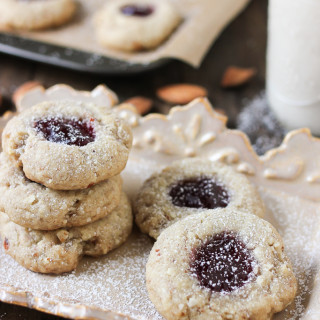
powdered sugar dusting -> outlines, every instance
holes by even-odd
[[[181,207],[198,208],[203,208],[212,209],[220,207],[226,207],[229,202],[229,196],[224,186],[221,182],[214,179],[202,176],[204,177],[191,178],[179,181],[176,183],[170,186],[170,190],[169,195],[171,196],[172,202],[175,206]]]
[[[60,303],[64,305],[83,305],[93,309],[106,310],[99,313],[90,312],[91,317],[95,316],[98,319],[106,319],[108,310],[139,320],[158,320],[162,319],[153,306],[148,297],[145,285],[145,264],[154,241],[136,231],[123,246],[104,257],[96,259],[86,258],[82,260],[79,267],[72,273],[58,276],[42,275],[31,272],[18,265],[11,257],[7,256],[0,249],[0,291],[3,299],[7,286],[18,288],[29,293],[28,298],[29,304],[37,300],[30,299],[32,296]],[[275,226],[283,237],[286,251],[292,262],[299,285],[299,289],[294,303],[281,313],[275,315],[273,319],[280,320],[313,320],[320,319],[319,299],[320,293],[318,244],[320,239],[320,212],[319,204],[307,200],[273,191],[259,188],[268,210],[266,218]],[[66,316],[75,317],[74,308],[66,308]]]
[[[129,239],[123,246],[104,257],[96,259],[90,258],[84,258],[77,269],[71,273],[58,276],[50,275],[42,275],[31,272],[18,265],[11,257],[4,254],[2,248],[0,254],[0,267],[2,271],[0,277],[0,281],[1,285],[9,284],[22,290],[30,293],[36,297],[57,301],[67,304],[79,304],[88,306],[94,308],[108,310],[141,320],[150,319],[158,320],[163,319],[157,312],[148,298],[145,283],[145,266],[149,252],[153,244],[152,240],[145,236],[136,232]]]
[[[237,129],[241,130],[247,134],[251,142],[254,149],[259,155],[263,155],[267,151],[271,149],[280,145],[284,137],[285,131],[276,118],[268,106],[265,93],[263,92],[252,100],[248,104],[238,116],[237,125]]]
[[[266,219],[275,226],[283,238],[285,246],[285,250],[289,257],[292,263],[294,271],[298,281],[298,291],[294,303],[281,313],[275,315],[274,319],[280,320],[309,319],[308,315],[315,312],[319,317],[310,319],[320,319],[319,301],[309,302],[310,296],[316,294],[320,290],[320,286],[315,286],[314,280],[318,271],[320,266],[319,251],[318,246],[319,242],[320,210],[319,205],[310,201],[277,192],[263,190],[262,195],[267,207],[268,211]]]
[[[46,118],[37,120],[34,125],[36,131],[41,133],[47,140],[52,142],[65,144],[72,145],[83,146],[95,140],[95,134],[93,126],[94,119],[86,120],[81,120],[75,117],[69,119],[61,117],[48,117]]]
[[[194,251],[190,270],[193,276],[197,278],[202,287],[207,288],[215,292],[226,293],[231,292],[240,288],[251,281],[255,278],[254,269],[256,262],[244,243],[239,239],[237,235],[229,232],[224,232],[214,236]]]

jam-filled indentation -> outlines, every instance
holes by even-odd
[[[71,145],[80,146],[84,146],[91,142],[95,141],[94,120],[95,119],[85,120],[74,118],[52,117],[48,117],[43,119],[38,120],[34,123],[34,127],[36,131],[40,133],[44,136],[47,141],[64,144]]]
[[[179,207],[200,208],[212,209],[221,207],[223,208],[227,206],[229,202],[229,197],[228,193],[225,188],[221,183],[216,182],[213,178],[203,177],[196,177],[182,180],[171,186],[169,193],[170,196],[174,205]]]
[[[224,293],[228,293],[240,288],[252,281],[255,277],[254,268],[256,262],[251,252],[235,233],[228,232],[223,232],[216,235],[194,250],[190,265],[190,271],[198,280],[201,287],[207,288],[215,292]]]
[[[129,4],[122,6],[120,9],[121,13],[127,16],[131,16],[144,17],[151,15],[154,11],[155,10],[153,6],[146,4]]]

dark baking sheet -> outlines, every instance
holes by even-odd
[[[92,73],[116,75],[133,74],[139,73],[155,69],[167,63],[171,59],[163,59],[147,64],[134,64],[119,60],[109,58],[99,55],[60,46],[36,41],[10,34],[0,32],[0,52],[24,58],[35,61],[58,66],[68,68],[74,70],[83,71]]]

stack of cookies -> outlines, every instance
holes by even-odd
[[[60,273],[73,270],[77,265],[82,255],[96,256],[105,254],[123,243],[130,234],[132,227],[132,218],[131,207],[128,199],[122,190],[122,181],[119,174],[125,167],[131,146],[132,138],[130,127],[112,113],[94,105],[71,102],[44,102],[26,111],[9,121],[2,135],[3,152],[0,156],[0,232],[5,251],[24,267],[37,272],[48,273]]]

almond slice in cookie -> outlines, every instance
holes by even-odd
[[[158,89],[156,93],[158,97],[166,102],[173,104],[186,104],[190,102],[196,98],[201,97],[207,96],[207,91],[204,87],[197,85],[184,83],[186,84],[173,84],[162,87]]]

